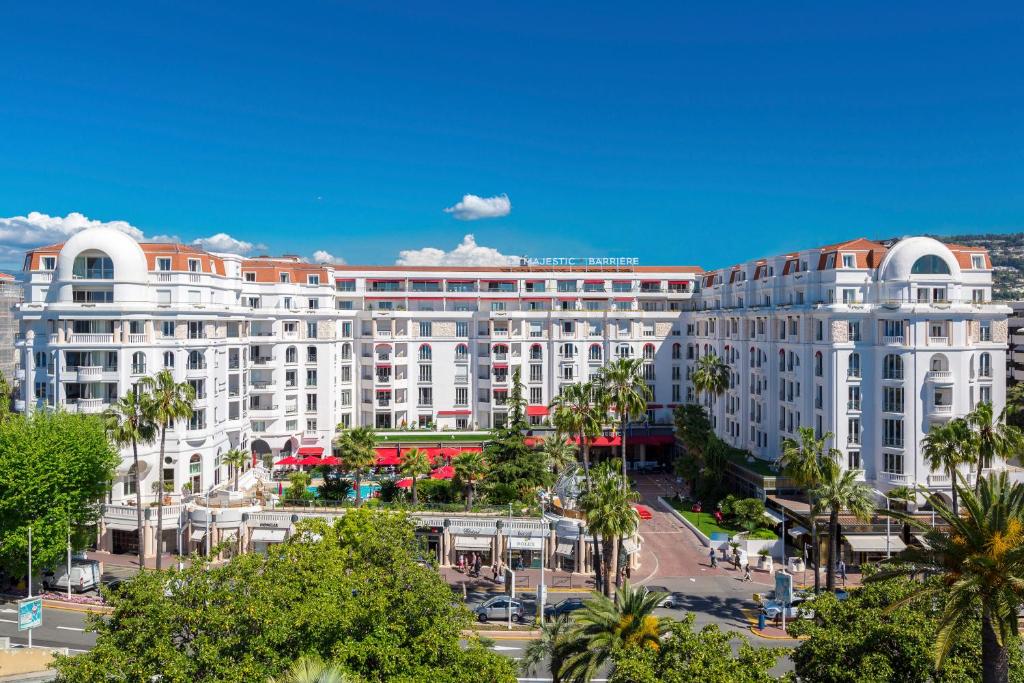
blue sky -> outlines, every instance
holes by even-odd
[[[1024,15],[1018,4],[868,3],[701,3],[336,3],[20,3],[6,5],[0,27],[5,56],[0,71],[0,216],[85,214],[90,220],[124,220],[149,235],[172,235],[188,241],[222,232],[280,254],[327,251],[352,263],[391,263],[403,249],[453,249],[467,233],[503,254],[637,256],[646,264],[694,263],[708,267],[850,237],[1024,229]],[[10,261],[33,240],[71,229],[64,222],[35,234],[33,221],[0,222],[0,256]],[[512,211],[504,217],[467,221],[445,212],[466,194],[509,197]]]

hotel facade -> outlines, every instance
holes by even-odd
[[[170,434],[163,464],[154,445],[140,451],[143,497],[152,499],[159,466],[178,491],[204,492],[228,482],[222,455],[238,446],[267,461],[303,448],[328,450],[337,426],[371,425],[381,430],[486,430],[503,423],[514,370],[520,370],[530,422],[543,425],[549,403],[562,386],[591,378],[610,358],[639,357],[653,397],[645,421],[669,424],[673,407],[695,398],[689,379],[698,358],[713,351],[731,366],[730,387],[723,396],[708,400],[717,432],[730,443],[768,461],[778,458],[782,441],[804,424],[832,434],[846,464],[882,490],[902,484],[949,488],[944,473],[930,472],[920,456],[920,443],[930,426],[964,414],[982,400],[1001,410],[1005,395],[1008,308],[991,303],[991,264],[984,250],[949,247],[929,238],[908,238],[888,244],[859,240],[705,272],[697,267],[604,266],[438,267],[315,265],[293,258],[247,258],[174,244],[139,243],[121,232],[98,228],[78,232],[65,243],[32,250],[26,257],[25,301],[16,311],[21,325],[18,411],[55,406],[86,413],[102,412],[144,375],[166,368],[196,388],[196,414]],[[111,494],[111,503],[135,496],[130,458],[125,459]]]

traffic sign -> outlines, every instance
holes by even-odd
[[[787,606],[793,601],[793,576],[783,571],[777,571],[775,574],[775,600],[781,602],[782,605]]]
[[[36,628],[42,625],[42,599],[38,597],[24,599],[19,602],[18,617],[18,625],[19,631],[22,631]]]

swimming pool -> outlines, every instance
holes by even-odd
[[[380,490],[380,485],[375,483],[361,484],[361,498],[366,499],[371,498],[376,492]],[[317,486],[308,486],[307,489],[314,497],[319,498],[319,490]],[[348,499],[355,499],[355,494],[354,490],[350,490],[347,496]]]

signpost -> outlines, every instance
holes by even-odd
[[[515,573],[510,566],[506,566],[505,573],[505,584],[506,592],[509,597],[507,602],[508,630],[512,630],[512,615],[513,607],[512,603],[515,598]]]
[[[793,576],[783,570],[775,572],[775,600],[781,603],[782,625],[783,632],[785,632],[786,618],[786,611],[793,598]]]
[[[42,625],[42,597],[31,597],[20,600],[18,604],[18,627],[19,631],[29,630],[29,637],[31,640],[31,630]]]

